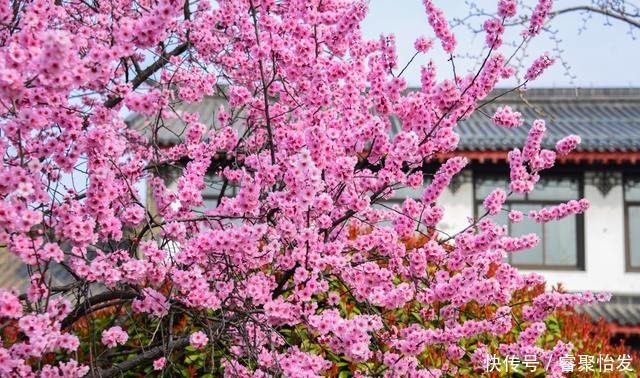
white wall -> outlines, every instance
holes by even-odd
[[[454,193],[450,188],[445,189],[437,203],[445,207],[445,213],[443,219],[437,227],[449,235],[457,233],[469,226],[468,218],[473,216],[473,185],[470,180],[466,180]]]

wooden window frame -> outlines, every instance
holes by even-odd
[[[640,200],[628,201],[627,198],[627,182],[631,176],[640,182],[640,175],[636,174],[627,174],[623,174],[622,191],[623,189],[624,225],[625,258],[625,272],[634,273],[640,272],[640,266],[631,266],[631,253],[630,228],[629,207],[640,207]]]
[[[530,264],[520,264],[512,263],[511,255],[508,255],[508,262],[515,267],[525,270],[571,271],[585,271],[585,229],[584,214],[575,214],[576,220],[576,265]],[[508,182],[508,171],[488,169],[473,169],[473,190],[474,218],[479,218],[478,209],[483,203],[484,199],[479,199],[477,195],[477,180],[478,176],[506,178]],[[563,177],[571,177],[578,179],[578,195],[576,199],[583,198],[585,184],[584,173],[583,171],[564,172],[542,173],[542,178]],[[516,204],[540,205],[544,207],[554,205],[567,200],[529,200],[526,194],[524,199],[508,199],[505,203],[509,205]],[[539,235],[542,246],[542,257],[544,262],[545,258],[544,235],[544,224],[543,227],[543,235]],[[507,226],[510,234],[511,226],[511,222],[508,222]]]

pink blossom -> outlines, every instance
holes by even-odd
[[[424,203],[432,203],[448,185],[455,174],[461,171],[468,162],[467,158],[456,157],[448,160],[440,167],[434,177],[432,182],[427,189],[423,192],[422,199]]]
[[[64,254],[61,248],[57,244],[53,243],[46,243],[43,248],[41,258],[44,260],[48,260],[50,259],[57,262],[62,262],[64,258]]]
[[[106,346],[110,348],[114,348],[118,345],[124,345],[128,339],[128,334],[119,326],[114,326],[102,332],[102,343]]]
[[[22,306],[17,296],[5,290],[0,290],[0,317],[6,317],[16,319],[22,317]]]
[[[508,217],[511,222],[517,223],[523,220],[523,213],[520,211],[515,210],[511,210],[508,214]]]
[[[132,303],[132,309],[137,312],[146,312],[154,315],[160,317],[164,316],[167,312],[169,308],[169,304],[168,304],[165,296],[155,290],[151,288],[143,288],[143,299],[135,299]]]
[[[337,305],[340,301],[340,297],[338,293],[334,292],[330,292],[327,299],[329,304],[334,306]]]
[[[190,340],[190,345],[197,349],[201,349],[203,348],[208,344],[209,340],[205,333],[200,331],[198,331],[190,335],[189,342]]]
[[[534,121],[532,126],[527,137],[525,145],[522,152],[522,155],[525,160],[531,160],[540,152],[542,140],[543,139],[546,128],[544,120],[539,119]]]
[[[503,205],[506,200],[506,194],[504,190],[497,188],[492,191],[485,199],[483,203],[484,208],[490,215],[494,215],[501,211]]]
[[[502,239],[499,246],[507,252],[514,252],[533,248],[538,245],[540,239],[536,234],[530,233],[532,234],[527,234],[517,237],[506,237]]]
[[[551,9],[553,4],[553,0],[538,0],[536,5],[531,16],[530,23],[528,30],[525,35],[532,37],[540,33]]]
[[[539,223],[545,223],[551,220],[558,220],[573,214],[582,213],[588,209],[590,203],[585,199],[577,200],[571,200],[565,203],[562,203],[558,205],[544,208],[538,211],[532,210],[529,214],[529,218],[534,220]]]
[[[514,112],[508,105],[503,107],[498,107],[492,118],[492,120],[496,125],[511,128],[517,127],[523,125],[523,118],[521,112]]]
[[[532,65],[528,68],[526,73],[524,77],[525,80],[530,81],[534,80],[538,77],[549,67],[556,61],[549,57],[547,52],[535,60]]]
[[[499,0],[498,3],[498,14],[500,17],[507,18],[515,16],[517,11],[517,4],[516,0]]]
[[[164,367],[166,363],[166,359],[164,356],[153,361],[153,368],[155,371],[162,370]]]
[[[414,42],[414,47],[418,52],[425,53],[430,49],[433,43],[433,41],[432,40],[425,37],[420,37]]]
[[[131,344],[127,329],[151,344],[127,351],[126,364],[135,363],[144,353],[187,340],[192,348],[210,347],[208,331],[224,342],[216,344],[220,376],[248,378],[278,375],[303,378],[326,376],[334,364],[346,361],[387,376],[428,377],[460,375],[491,353],[534,351],[538,355],[555,359],[571,347],[561,342],[545,350],[535,344],[537,336],[549,336],[541,325],[556,307],[605,300],[605,296],[543,293],[522,308],[524,324],[513,317],[514,292],[544,283],[540,275],[522,273],[504,261],[504,255],[536,247],[538,235],[508,236],[509,224],[497,224],[494,216],[471,220],[463,231],[446,236],[442,222],[452,216],[440,202],[446,189],[469,161],[458,152],[458,125],[473,114],[502,80],[514,77],[505,27],[513,22],[517,0],[497,0],[497,12],[482,23],[491,52],[476,72],[450,71],[428,60],[420,70],[420,89],[407,91],[408,80],[400,75],[395,36],[389,33],[370,41],[361,32],[370,2],[363,0],[307,2],[301,1],[204,1],[188,4],[174,0],[87,3],[33,0],[15,9],[0,3],[0,31],[0,156],[0,243],[30,277],[23,296],[8,288],[0,290],[0,320],[18,331],[18,337],[4,337],[0,346],[0,376],[74,378],[90,371],[72,357],[101,362],[90,372],[117,371],[125,359],[101,358],[101,350]],[[534,121],[525,145],[508,153],[510,191],[529,194],[545,170],[577,144],[576,136],[563,139],[553,150],[543,148],[544,121]],[[462,55],[447,20],[432,0],[424,0],[427,20],[448,56]],[[542,223],[587,210],[586,200],[553,205],[528,215]],[[505,105],[491,117],[496,125],[509,128],[523,124],[523,116]],[[539,34],[552,2],[540,1],[534,11],[527,36]],[[489,214],[496,215],[505,207],[507,192],[496,188],[482,203]],[[534,61],[525,78],[535,80],[552,62],[546,55]],[[75,335],[88,315],[87,333],[99,336],[104,348],[90,348],[88,338]],[[448,359],[423,363],[421,355],[437,346]],[[415,41],[416,54],[429,52],[434,41],[424,36]],[[386,322],[388,315],[410,308],[420,314]],[[473,320],[458,311],[470,304],[481,309]],[[513,333],[515,342],[501,345],[490,338]],[[165,368],[169,354],[151,362],[155,371]],[[523,213],[509,211],[509,222],[522,222]],[[193,374],[202,374],[212,362],[207,359]],[[550,364],[548,376],[558,375],[558,364]],[[57,268],[65,271],[64,283],[58,282]],[[142,372],[145,361],[131,369]]]
[[[577,135],[570,135],[560,140],[556,144],[556,152],[561,155],[566,155],[576,148],[579,143],[581,142],[581,138]]]
[[[502,42],[502,35],[504,32],[504,26],[501,21],[493,18],[485,21],[483,25],[483,28],[487,34],[486,39],[487,46],[491,48],[497,48],[501,46]]]
[[[431,0],[423,0],[424,5],[428,15],[428,20],[436,35],[441,41],[443,49],[448,53],[452,53],[456,46],[456,38],[450,30],[448,23],[444,17],[442,11],[434,6]]]
[[[138,225],[143,220],[145,216],[145,211],[141,206],[133,205],[128,207],[123,211],[122,218],[125,223],[132,226]]]

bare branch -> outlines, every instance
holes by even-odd
[[[116,300],[131,300],[138,297],[138,293],[127,291],[108,291],[110,292],[100,293],[90,298],[78,305],[61,323],[61,328],[66,329],[75,323],[78,319],[91,313],[95,310],[93,306],[106,302]]]
[[[550,13],[549,15],[550,19],[559,15],[574,12],[590,12],[599,14],[619,20],[637,28],[640,28],[640,22],[632,19],[631,17],[622,13],[613,12],[605,7],[583,6],[575,6],[558,10]]]
[[[139,73],[132,81],[132,89],[136,89],[138,87],[154,74],[168,63],[170,58],[174,56],[177,56],[187,51],[191,44],[188,42],[184,42],[171,51],[162,55],[154,62]],[[113,108],[124,99],[121,97],[111,97],[103,103],[106,108]]]
[[[189,337],[183,337],[170,342],[165,345],[161,345],[150,349],[147,351],[131,359],[125,361],[113,367],[105,369],[101,369],[94,373],[88,373],[84,378],[91,378],[95,377],[106,378],[110,378],[118,376],[139,365],[157,358],[175,349],[180,349],[189,345]]]

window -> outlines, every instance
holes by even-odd
[[[626,227],[626,271],[640,271],[640,176],[625,176],[624,185],[624,196]]]
[[[524,268],[563,269],[584,269],[583,226],[583,216],[580,214],[567,217],[559,221],[553,221],[546,224],[540,224],[528,219],[527,215],[532,210],[538,210],[542,208],[582,197],[582,190],[583,184],[581,176],[543,176],[532,192],[526,195],[514,194],[508,198],[502,212],[492,217],[496,223],[507,225],[509,234],[513,237],[535,232],[540,238],[540,242],[535,248],[508,254],[508,261],[513,265]],[[474,182],[476,217],[484,214],[483,202],[486,196],[496,187],[508,190],[507,176],[476,174]],[[510,210],[522,211],[525,216],[524,220],[518,223],[509,222],[507,215]]]

